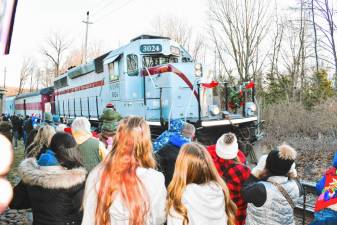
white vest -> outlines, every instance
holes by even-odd
[[[246,225],[295,225],[293,209],[285,198],[279,190],[272,184],[269,182],[260,181],[265,187],[267,196],[266,201],[263,206],[259,207],[254,206],[251,202],[248,205],[247,212]],[[281,185],[287,192],[294,202],[295,204],[299,201],[300,191],[296,181],[287,179],[289,178],[282,176],[274,176],[267,179],[270,181],[281,184]]]

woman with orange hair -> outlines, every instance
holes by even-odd
[[[139,117],[126,117],[120,123],[114,138],[112,150],[107,156],[102,163],[97,166],[88,176],[83,203],[84,215],[82,225],[141,225],[150,224],[157,225],[164,224],[166,220],[165,209],[166,190],[163,174],[155,170],[156,164],[153,156],[152,149],[149,126],[143,118]]]
[[[203,145],[195,143],[190,143],[184,145],[181,149],[176,162],[173,178],[168,188],[167,212],[168,216],[167,223],[169,225],[235,225],[235,216],[236,206],[230,198],[229,191],[225,183],[218,173],[211,157]]]

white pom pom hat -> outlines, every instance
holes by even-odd
[[[219,157],[227,160],[236,158],[238,153],[238,143],[235,134],[231,133],[228,133],[223,135],[217,140],[216,147],[216,152]],[[227,143],[226,144],[225,139],[227,135],[232,135],[233,137],[233,139],[231,143]]]

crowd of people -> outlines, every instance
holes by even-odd
[[[297,151],[286,143],[278,146],[268,154],[261,157],[256,167],[250,169],[246,164],[246,156],[240,151],[237,138],[234,133],[224,133],[214,145],[205,146],[195,141],[195,127],[191,124],[178,119],[170,122],[169,129],[152,142],[150,128],[144,118],[132,116],[122,118],[109,104],[100,119],[102,126],[99,134],[93,133],[88,119],[81,117],[74,119],[69,127],[50,114],[45,115],[43,121],[34,125],[25,138],[25,158],[18,167],[20,181],[14,188],[13,198],[9,206],[13,209],[32,209],[34,225],[74,225],[78,224],[89,225],[158,225],[162,224],[173,225],[245,225],[295,225],[294,208],[303,193],[301,185],[297,180],[297,173],[295,165]],[[337,176],[337,154],[333,166],[318,183],[318,190],[321,194],[316,207],[317,211],[313,225],[323,224],[336,218],[337,207],[336,187],[331,184]]]

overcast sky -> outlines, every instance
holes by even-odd
[[[12,41],[11,52],[9,56],[0,56],[0,86],[3,86],[3,72],[5,65],[7,69],[7,86],[17,86],[19,78],[19,72],[21,64],[23,58],[33,56],[37,59],[37,63],[43,63],[38,50],[50,32],[55,31],[61,31],[68,36],[72,38],[74,47],[82,45],[84,39],[85,25],[80,21],[85,20],[86,11],[90,11],[91,20],[94,24],[90,25],[89,32],[89,41],[103,41],[106,50],[111,50],[127,42],[134,37],[145,33],[149,33],[154,22],[158,15],[167,16],[165,15],[176,16],[184,20],[196,30],[203,30],[207,22],[207,0],[23,0],[19,1],[16,16]],[[285,0],[282,4],[285,6],[292,0]]]

